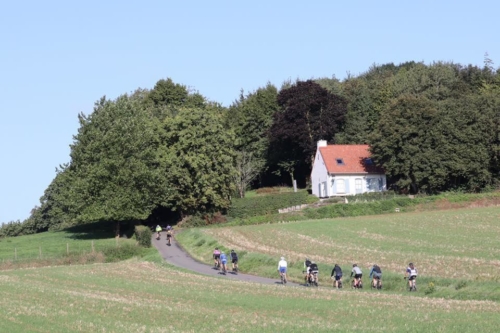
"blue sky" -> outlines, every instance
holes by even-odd
[[[141,87],[152,88],[158,79],[170,77],[176,82],[192,87],[210,99],[228,105],[238,97],[240,89],[251,91],[270,82],[280,86],[285,79],[304,79],[335,76],[343,80],[347,72],[358,74],[367,70],[370,65],[413,60],[429,62],[441,60],[482,66],[485,51],[498,66],[500,59],[498,4],[494,1],[280,1],[147,1],[26,1],[3,1],[0,17],[0,222],[26,219],[55,175],[55,167],[69,161],[69,146],[78,128],[77,116],[79,112],[90,113],[95,101],[104,95],[113,98]]]

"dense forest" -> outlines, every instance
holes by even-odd
[[[234,197],[244,197],[247,189],[290,184],[296,179],[300,187],[307,187],[317,140],[323,139],[331,143],[353,144],[370,143],[374,161],[385,169],[392,189],[403,193],[435,193],[451,190],[476,192],[496,186],[500,178],[500,71],[486,55],[483,67],[445,62],[373,65],[366,73],[340,80],[334,77],[283,83],[280,88],[269,83],[254,91],[242,94],[227,108],[169,79],[162,79],[151,89],[140,89],[112,100],[103,97],[96,102],[92,113],[79,115],[80,126],[71,143],[70,162],[59,166],[54,178],[27,220],[8,223],[2,228],[5,234],[20,232],[25,233],[39,232],[51,228],[100,221],[177,221],[192,215],[210,216],[227,211]]]

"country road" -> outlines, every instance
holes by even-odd
[[[167,262],[173,265],[206,275],[223,277],[229,279],[268,284],[274,284],[281,285],[278,274],[276,271],[277,278],[273,279],[240,273],[236,274],[230,271],[225,275],[222,274],[212,266],[198,261],[193,258],[178,245],[174,238],[172,238],[172,245],[168,246],[166,243],[166,234],[162,232],[160,241],[156,239],[154,234],[152,238],[152,243]],[[299,284],[289,282],[286,286],[299,286]],[[232,265],[228,261],[228,269]]]

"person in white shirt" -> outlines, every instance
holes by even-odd
[[[361,287],[360,282],[362,278],[362,273],[361,269],[356,265],[358,264],[353,264],[353,268],[351,272],[351,276],[352,278],[354,274],[354,278],[355,282],[353,286],[354,288],[358,288]]]
[[[287,262],[286,262],[284,257],[281,257],[281,259],[278,264],[278,272],[280,273],[280,277],[282,277],[283,283],[286,284],[287,280],[287,274],[286,276],[287,270]]]

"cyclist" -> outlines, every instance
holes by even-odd
[[[340,286],[341,288],[342,280],[342,275],[343,275],[341,267],[337,264],[335,264],[333,268],[331,273],[331,277],[332,279],[334,278],[335,280],[334,285],[338,290]]]
[[[418,272],[413,263],[409,263],[405,273],[405,277],[403,278],[407,279],[408,277],[408,284],[411,292],[412,291],[416,291],[416,280],[418,273]]]
[[[309,281],[314,282],[315,282],[317,286],[317,278],[319,271],[319,269],[316,263],[313,261],[308,268],[308,271]]]
[[[284,285],[287,281],[287,274],[286,276],[287,270],[287,262],[286,262],[284,257],[281,257],[279,262],[278,265],[278,272],[280,273],[280,277],[282,277]]]
[[[232,270],[235,272],[239,271],[238,270],[238,258],[237,254],[234,250],[231,250],[230,255],[232,266]]]
[[[309,266],[311,265],[311,261],[307,258],[306,257],[304,264],[304,269],[303,273],[305,273],[305,278],[304,276],[305,282],[306,286],[307,285],[310,277],[309,274]]]
[[[353,287],[356,288],[360,288],[362,284],[360,284],[362,277],[362,273],[361,269],[356,265],[358,264],[353,264],[353,267],[351,272],[351,276],[352,278],[354,274],[354,283]]]
[[[166,230],[168,231],[166,231],[167,243],[169,245],[171,245],[171,239],[173,230],[171,226],[169,225],[168,225]]]
[[[160,238],[160,233],[162,230],[161,226],[159,225],[157,225],[155,230],[156,230],[157,235],[156,237],[158,241]]]
[[[220,263],[220,255],[221,253],[217,246],[213,252],[214,266],[214,267],[218,268]]]
[[[381,289],[382,287],[382,280],[381,282],[382,273],[381,269],[378,265],[374,264],[371,269],[370,271],[369,278],[372,278],[372,274],[373,275],[372,286],[374,288]]]
[[[222,265],[223,274],[225,274],[227,270],[227,257],[225,253],[223,252],[221,252],[220,257],[220,261]]]

